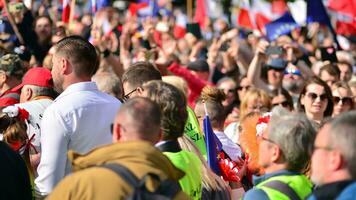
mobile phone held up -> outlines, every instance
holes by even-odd
[[[267,50],[265,51],[267,55],[279,55],[283,54],[283,48],[279,46],[269,46],[265,49]]]
[[[322,62],[323,61],[330,61],[331,63],[335,63],[337,62],[336,49],[333,47],[322,47],[320,48],[319,48]]]

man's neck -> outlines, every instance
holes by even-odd
[[[266,168],[265,169],[266,174],[269,173],[271,173],[282,170],[287,170],[287,165],[285,164],[273,164],[271,165]]]
[[[86,79],[82,78],[84,79],[73,79],[68,81],[63,84],[63,88],[64,90],[69,87],[69,86],[77,83],[86,82],[90,82],[91,80],[90,78]]]

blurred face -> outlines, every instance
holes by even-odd
[[[327,96],[325,92],[324,87],[320,85],[312,83],[306,87],[306,91],[304,95],[302,96],[301,100],[301,104],[304,105],[305,111],[307,114],[310,113],[314,115],[319,115],[323,116],[323,114],[326,109],[328,102]]]
[[[286,69],[284,73],[283,80],[282,84],[285,89],[290,92],[295,93],[300,93],[300,91],[302,88],[304,83],[302,82],[304,81],[300,70],[295,66],[293,65],[289,65]]]
[[[41,18],[40,18],[36,21],[35,30],[36,33],[40,40],[45,40],[50,38],[52,34],[52,29],[50,21],[47,18],[43,17]]]
[[[326,70],[323,70],[321,73],[320,78],[328,84],[330,88],[331,88],[334,83],[338,81],[339,81],[339,77],[330,75]]]
[[[267,73],[268,83],[273,86],[275,87],[279,87],[282,83],[282,81],[284,72],[283,68],[282,70],[278,69],[271,69],[273,68],[269,69]]]
[[[251,86],[251,84],[248,80],[247,78],[243,78],[240,83],[240,87],[239,85],[238,90],[239,99],[242,100],[244,97],[246,93]]]
[[[273,145],[277,145],[272,142],[274,141],[269,140],[269,137],[268,128],[267,128],[258,139],[259,139],[259,152],[258,163],[261,167],[265,169],[269,167],[273,162],[271,158],[272,158],[273,154],[273,150],[272,149]]]
[[[352,94],[353,98],[354,104],[356,104],[356,87],[351,87]]]
[[[263,104],[262,100],[258,98],[250,98],[247,103],[247,113],[254,112],[252,111],[257,112],[267,112],[268,110],[267,106]]]
[[[352,95],[352,94],[348,92],[349,91],[344,88],[343,88],[339,87],[341,88],[337,88],[332,92],[333,96],[334,106],[333,112],[333,116],[339,115],[340,113],[345,112],[346,112],[352,109],[353,102]]]
[[[236,98],[236,90],[235,83],[231,81],[226,81],[224,82],[223,82],[217,87],[221,90],[223,90],[226,96],[226,99],[222,102],[223,106],[225,107],[231,104]]]
[[[293,110],[292,109],[288,103],[288,102],[285,96],[281,94],[280,95],[273,97],[272,102],[271,100],[272,107],[280,105],[281,106],[289,110]]]
[[[60,93],[64,90],[63,88],[64,78],[61,74],[61,59],[57,54],[54,54],[52,58],[52,68],[51,73],[53,80],[55,90]]]
[[[329,162],[330,160],[330,153],[331,148],[328,141],[329,135],[330,125],[324,125],[317,135],[314,143],[314,147],[312,156],[311,161],[311,181],[317,185],[321,185],[326,183],[327,182],[327,178],[330,174],[331,172],[328,167],[330,166]]]
[[[338,67],[341,73],[340,74],[340,80],[343,81],[347,82],[351,80],[352,74],[352,72],[347,64],[338,64]]]
[[[202,131],[204,130],[203,121],[205,113],[203,104],[201,103],[197,103],[194,109],[194,112],[196,116],[199,123],[200,127]]]

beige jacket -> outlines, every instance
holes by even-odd
[[[162,179],[168,178],[177,181],[185,174],[172,164],[167,157],[149,143],[140,141],[119,143],[104,146],[93,150],[84,156],[71,151],[67,154],[72,163],[74,173],[64,178],[57,186],[47,199],[58,199],[63,200],[67,199],[84,200],[115,200],[122,199],[132,192],[132,188],[119,176],[114,172],[108,169],[101,167],[95,167],[108,163],[119,163],[129,169],[140,179],[149,172],[156,174]],[[149,179],[146,184],[147,188],[152,191],[157,185],[154,181]],[[190,199],[185,193],[179,192],[174,199]]]

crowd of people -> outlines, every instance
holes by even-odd
[[[54,16],[47,1],[43,1],[39,7],[16,3],[2,5],[0,52],[0,143],[1,199],[119,199],[132,198],[155,199],[162,196],[168,199],[241,199],[251,200],[284,199],[354,199],[356,192],[356,68],[356,42],[354,37],[348,37],[349,49],[340,49],[327,27],[316,23],[297,28],[273,41],[267,41],[262,33],[233,26],[225,19],[208,20],[204,27],[190,21],[183,30],[177,20],[185,16],[184,9],[174,5],[171,13],[145,17],[109,6],[102,8],[93,14],[82,13],[66,24]]]

